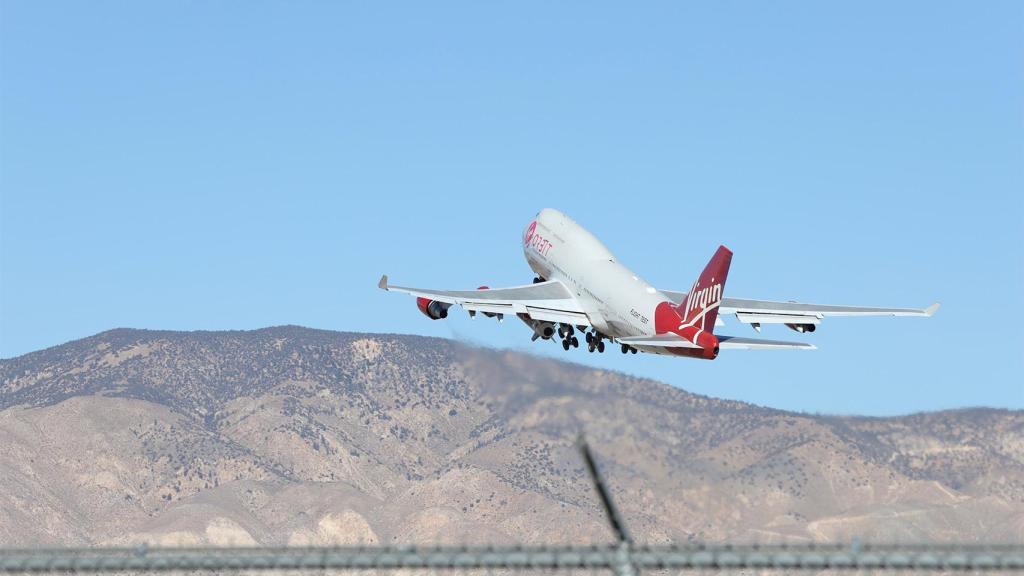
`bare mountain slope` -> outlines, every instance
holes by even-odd
[[[694,395],[659,383],[520,354],[479,349],[433,338],[327,332],[293,326],[245,332],[164,332],[119,329],[0,363],[0,545],[21,545],[149,542],[187,544],[442,542],[593,542],[610,538],[571,441],[585,428],[634,534],[643,542],[742,539],[762,541],[847,539],[1024,541],[1024,413],[978,409],[890,418],[812,417]]]

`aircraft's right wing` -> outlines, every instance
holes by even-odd
[[[904,308],[869,307],[813,304],[723,297],[719,309],[721,314],[734,314],[740,322],[756,325],[771,323],[803,324],[817,325],[824,317],[879,316],[909,316],[930,317],[940,306],[936,303],[924,309]],[[676,304],[686,300],[687,292],[661,291]]]

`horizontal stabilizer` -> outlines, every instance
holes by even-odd
[[[699,349],[699,346],[673,333],[660,334],[662,335],[616,338],[617,342],[633,346],[647,346],[677,348],[688,348]]]
[[[743,337],[723,336],[719,336],[719,345],[721,349],[800,349],[811,350],[816,349],[816,345],[800,342],[778,341]]]
[[[797,342],[780,341],[728,336],[718,336],[720,349],[817,349],[813,344]],[[673,333],[649,336],[618,338],[619,343],[637,347],[649,346],[654,347],[679,348],[699,348],[697,345]]]

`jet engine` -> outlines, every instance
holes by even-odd
[[[421,312],[429,318],[434,320],[446,318],[448,314],[448,308],[450,308],[451,304],[430,300],[419,296],[416,300],[417,306]]]
[[[799,333],[813,332],[817,329],[815,324],[806,324],[790,323],[786,323],[785,326]]]
[[[532,338],[533,341],[539,338],[548,339],[552,338],[556,330],[555,326],[552,322],[535,320],[524,314],[519,314],[518,317],[533,330],[535,334]]]

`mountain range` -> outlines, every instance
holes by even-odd
[[[641,542],[820,542],[852,540],[1024,542],[1024,411],[969,409],[884,418],[808,415],[697,395],[654,381],[519,353],[478,348],[442,339],[403,335],[344,333],[285,326],[250,331],[182,332],[118,329],[0,362],[0,546],[156,544],[183,545],[466,543],[604,543],[612,537],[573,443],[584,431],[634,538]]]

